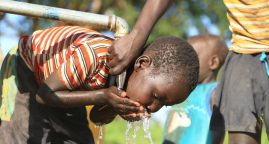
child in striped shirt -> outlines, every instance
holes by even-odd
[[[6,58],[6,71],[15,71],[8,76],[3,74],[4,83],[14,74],[16,79],[9,79],[8,84],[15,84],[11,81],[16,81],[14,88],[17,86],[17,93],[2,95],[1,112],[0,143],[11,143],[15,141],[38,143],[94,143],[92,137],[90,129],[88,127],[87,113],[85,106],[90,105],[101,106],[105,105],[107,109],[112,110],[111,119],[117,114],[128,120],[139,119],[144,113],[145,107],[148,112],[155,112],[164,105],[171,105],[183,101],[191,90],[195,87],[198,75],[198,59],[196,54],[190,45],[186,42],[174,37],[167,37],[161,38],[152,43],[136,61],[133,70],[128,71],[126,81],[128,80],[127,92],[117,89],[109,73],[108,61],[110,60],[108,50],[113,40],[95,31],[80,27],[74,26],[64,26],[51,28],[34,32],[31,36],[25,36],[21,38],[18,46],[18,50],[13,50]],[[15,111],[9,110],[9,105],[10,95],[15,100]],[[177,91],[179,87],[175,85],[180,85],[181,91]],[[94,118],[100,116],[98,112]],[[0,70],[5,72],[5,68]],[[15,138],[11,139],[14,134]]]

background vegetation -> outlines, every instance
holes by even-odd
[[[157,37],[161,35],[172,35],[182,37],[187,37],[190,28],[194,27],[201,33],[209,33],[208,25],[203,24],[203,19],[209,19],[212,24],[216,25],[220,32],[220,35],[227,40],[230,36],[228,29],[228,24],[225,12],[225,8],[221,0],[175,0],[175,2],[158,23],[150,36],[150,40]],[[25,2],[45,5],[76,10],[82,11],[109,15],[114,14],[123,18],[129,23],[130,27],[133,26],[146,0],[80,0],[19,0]],[[27,17],[21,19],[18,23],[14,23],[3,17],[5,17],[3,13],[0,13],[0,21],[7,23],[11,27],[19,32],[19,35],[27,33],[29,34],[35,30],[53,26],[56,25],[61,25],[64,23],[47,20]],[[0,31],[0,37],[1,35],[1,29]]]

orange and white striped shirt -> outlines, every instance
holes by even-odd
[[[57,71],[58,76],[64,85],[69,89],[83,88],[91,90],[92,89],[98,89],[104,87],[108,77],[109,69],[107,65],[108,61],[108,49],[112,43],[113,39],[107,37],[95,31],[86,28],[75,26],[64,26],[60,27],[56,27],[44,30],[40,30],[35,32],[30,36],[24,36],[20,38],[19,46],[19,51],[20,55],[27,65],[34,73],[37,81],[41,83],[53,72]]]
[[[232,43],[231,50],[240,53],[247,54],[251,54],[263,52],[269,52],[269,0],[223,0],[228,10],[228,19],[230,23],[230,29],[233,33],[232,38]]]

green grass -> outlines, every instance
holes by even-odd
[[[266,134],[265,127],[263,127],[262,134],[261,143],[264,144],[269,144],[269,142]]]
[[[124,120],[118,117],[113,121],[113,122],[105,126],[105,144],[124,144],[126,143],[126,139],[125,134],[127,126],[127,122]],[[154,144],[161,144],[162,140],[162,126],[157,122],[151,119],[150,122],[150,130],[151,134]],[[137,141],[133,141],[132,144],[146,144],[150,142],[148,140],[144,138],[144,133],[142,127],[141,127],[137,133],[136,139],[135,140]]]
[[[122,119],[118,117],[113,121],[113,122],[105,126],[105,144],[126,144],[126,139],[125,134],[127,126],[127,122]],[[153,140],[154,144],[160,144],[162,143],[163,135],[163,128],[161,124],[151,119],[150,122],[150,130]],[[144,134],[142,127],[141,127],[137,134],[136,140],[131,143],[134,144],[145,144],[149,143],[144,137],[143,138]],[[263,127],[262,134],[261,144],[269,144],[269,140],[268,142],[267,137],[265,130]],[[226,132],[226,134],[224,142],[224,144],[228,144],[228,136]]]

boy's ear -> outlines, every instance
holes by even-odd
[[[212,70],[217,70],[219,68],[220,64],[220,60],[218,56],[217,55],[213,55],[215,56],[212,56],[209,62],[209,68]]]
[[[136,70],[140,68],[144,69],[145,68],[149,67],[150,66],[152,62],[152,58],[146,55],[141,55],[143,56],[138,57],[134,65],[134,70]]]

